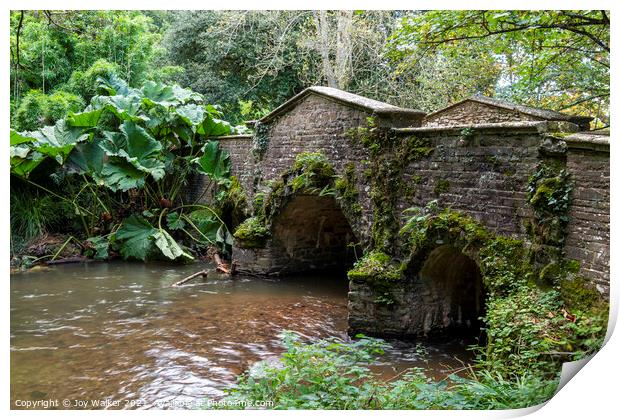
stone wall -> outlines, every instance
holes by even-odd
[[[424,140],[435,150],[428,158],[417,160],[409,164],[404,171],[403,188],[398,204],[399,213],[411,206],[423,207],[432,200],[437,200],[441,208],[447,207],[469,214],[492,230],[504,235],[520,235],[524,233],[523,221],[532,216],[527,206],[525,188],[530,175],[535,172],[536,165],[540,162],[539,149],[542,139],[535,125],[509,130],[498,127],[476,129],[471,137],[464,139],[459,130],[452,130],[419,128],[398,131],[404,143],[411,135]]]
[[[565,250],[568,258],[575,259],[581,263],[581,273],[588,278],[593,279],[599,291],[608,294],[610,283],[610,249],[610,181],[609,136],[581,135],[568,136],[567,168],[570,173],[574,187],[570,215],[569,233]]]
[[[424,125],[433,127],[444,126],[463,126],[476,124],[493,123],[523,121],[541,121],[542,119],[515,111],[485,104],[474,101],[467,101],[453,107],[449,107],[444,110],[428,115],[424,121]]]
[[[253,139],[253,135],[232,135],[230,136],[223,136],[218,138],[220,148],[230,153],[231,167],[231,171],[232,175],[237,177],[242,185],[251,187],[253,178],[255,161],[251,153],[252,149]],[[192,179],[186,191],[187,198],[189,202],[204,204],[212,202],[215,191],[207,176],[199,174]]]

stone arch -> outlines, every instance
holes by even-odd
[[[298,273],[314,271],[333,271],[344,272],[354,264],[356,250],[347,245],[358,242],[349,221],[342,210],[337,200],[332,195],[324,195],[301,193],[290,195],[287,199],[272,217],[271,226],[270,253],[278,273]]]
[[[414,330],[423,335],[432,335],[448,332],[452,333],[476,334],[480,331],[481,325],[480,319],[484,314],[486,294],[481,273],[476,260],[461,249],[449,244],[441,244],[418,255],[417,262],[405,273],[411,284],[411,301],[412,326]]]

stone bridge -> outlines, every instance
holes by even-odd
[[[609,134],[588,131],[590,118],[578,117],[476,96],[427,115],[420,111],[397,107],[332,88],[311,86],[255,123],[255,135],[221,137],[221,147],[230,151],[233,170],[254,209],[260,237],[251,242],[238,235],[232,254],[239,271],[272,276],[314,270],[348,270],[362,253],[381,248],[397,262],[409,264],[404,280],[390,285],[391,304],[381,306],[377,291],[364,282],[349,281],[349,330],[373,334],[401,336],[425,334],[452,323],[475,322],[485,298],[475,251],[466,252],[458,240],[437,239],[435,246],[412,263],[407,257],[399,232],[408,217],[405,209],[435,204],[469,216],[493,233],[532,242],[531,226],[537,215],[528,194],[531,177],[545,167],[553,171],[555,180],[564,169],[570,186],[571,204],[562,238],[552,244],[563,258],[580,262],[578,273],[605,295],[609,290]]]

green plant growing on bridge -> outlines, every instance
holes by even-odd
[[[579,359],[599,349],[605,334],[608,308],[601,296],[590,288],[585,286],[584,279],[574,278],[579,266],[569,261],[561,261],[558,276],[562,279],[551,287],[541,288],[536,283],[539,271],[529,256],[531,251],[524,241],[499,235],[490,231],[471,217],[449,209],[439,210],[436,204],[431,202],[425,209],[412,208],[407,211],[412,214],[400,231],[408,257],[401,266],[404,279],[419,272],[428,254],[440,244],[450,244],[476,261],[480,269],[486,293],[486,313],[483,319],[487,338],[486,345],[477,347],[478,353],[477,364],[481,367],[507,376],[533,374],[539,377],[550,377],[557,374],[562,362]]]
[[[535,217],[534,233],[542,243],[563,247],[569,220],[568,214],[570,207],[572,186],[570,182],[570,177],[565,169],[555,169],[548,165],[542,164],[528,180],[527,191],[527,198],[534,211]]]
[[[373,175],[366,178],[371,184],[370,196],[373,206],[373,222],[371,228],[372,240],[374,248],[388,253],[392,252],[394,244],[393,239],[398,232],[399,222],[396,212],[398,201],[402,198],[399,192],[404,191],[405,198],[415,195],[415,189],[403,188],[403,174],[408,165],[431,156],[435,150],[429,139],[415,136],[407,136],[399,139],[392,130],[388,128],[378,127],[374,119],[369,118],[366,126],[359,127],[347,130],[346,135],[354,144],[362,144],[368,151],[370,156],[368,173]]]
[[[247,219],[238,226],[234,233],[234,237],[239,240],[241,245],[245,248],[262,248],[270,236],[270,232],[269,228],[265,226],[261,218],[255,216]]]
[[[401,280],[402,274],[400,267],[390,256],[382,252],[374,250],[364,255],[361,259],[357,261],[352,269],[348,271],[347,276],[350,281],[368,284],[374,292],[376,296],[375,303],[383,305],[389,306],[395,303],[391,291],[395,284]]]
[[[438,179],[435,184],[434,190],[433,190],[436,195],[440,195],[440,194],[448,192],[450,188],[450,184],[448,180],[444,179]]]
[[[361,213],[361,208],[357,200],[357,192],[355,188],[355,169],[353,165],[347,165],[342,176],[337,176],[333,167],[324,154],[319,152],[303,152],[297,155],[293,164],[277,181],[273,182],[268,192],[260,192],[255,195],[254,210],[254,216],[240,225],[234,235],[244,247],[255,248],[264,246],[269,235],[273,219],[278,213],[295,194],[306,194],[322,196],[333,195],[339,201],[346,216],[351,218]]]

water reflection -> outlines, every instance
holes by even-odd
[[[216,275],[209,277],[204,284],[180,288],[167,287],[187,275],[204,268],[199,265],[185,266],[131,264],[118,262],[60,266],[47,270],[13,275],[11,281],[11,402],[36,398],[81,399],[142,399],[145,409],[175,399],[195,401],[221,396],[224,389],[233,385],[236,376],[256,361],[278,356],[283,351],[277,335],[284,329],[293,330],[308,339],[336,336],[346,338],[346,299],[347,285],[345,279],[320,276],[291,278],[278,281],[244,278],[233,281]],[[410,366],[434,362],[439,373],[443,361],[450,362],[453,351],[436,348],[422,361],[409,344],[397,343],[396,348],[381,360],[376,369],[388,377]]]

